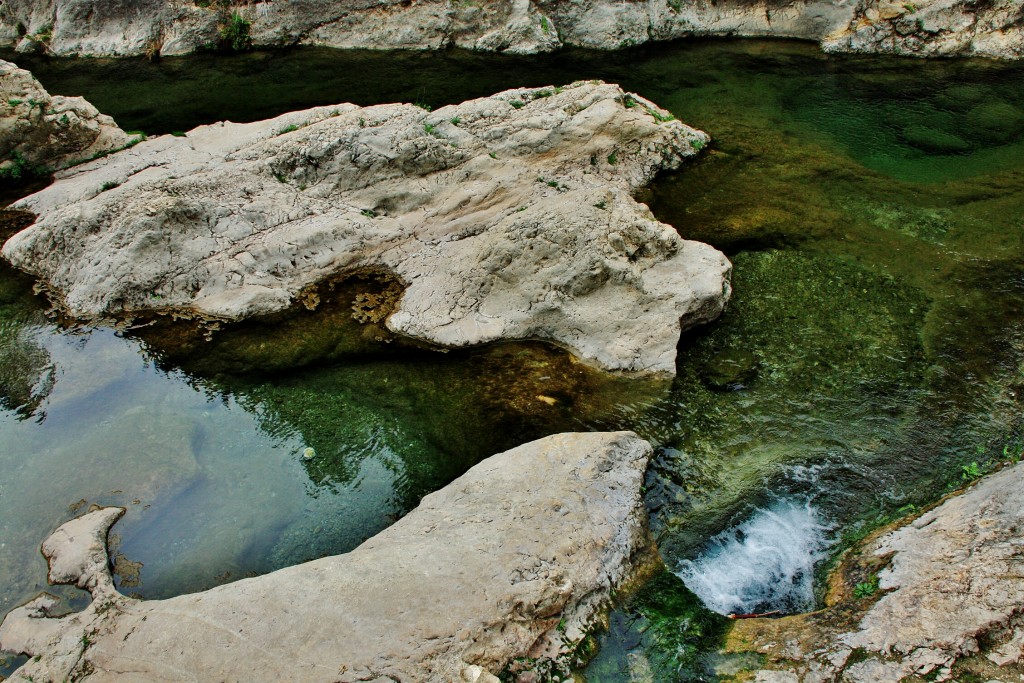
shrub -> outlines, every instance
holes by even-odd
[[[239,12],[233,12],[227,22],[221,27],[220,31],[221,43],[223,48],[229,48],[234,51],[239,52],[251,49],[252,45],[252,41],[250,33],[251,27],[251,22],[243,17]]]

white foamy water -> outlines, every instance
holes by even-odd
[[[789,612],[805,611],[814,607],[813,572],[815,563],[823,558],[829,543],[829,529],[809,501],[781,500],[764,509],[760,509],[744,522],[713,537],[697,559],[683,561],[677,573],[688,588],[696,594],[709,609],[722,614],[762,612],[774,610]]]

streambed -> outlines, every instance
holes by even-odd
[[[352,548],[485,456],[548,433],[582,429],[633,429],[660,446],[647,480],[646,499],[667,565],[712,560],[718,547],[743,556],[765,511],[799,523],[799,510],[813,510],[793,557],[778,564],[801,573],[783,600],[809,601],[806,558],[886,513],[931,499],[961,481],[966,471],[1019,453],[1021,324],[1024,292],[1024,67],[983,61],[932,61],[821,55],[814,46],[780,41],[710,41],[656,45],[615,53],[575,51],[530,58],[462,53],[374,53],[303,49],[287,53],[189,57],[159,62],[15,59],[55,94],[82,94],[127,129],[162,134],[225,118],[244,122],[322,103],[415,101],[434,107],[509,88],[595,78],[621,83],[711,134],[715,142],[701,162],[660,179],[640,197],[683,235],[723,248],[734,261],[734,299],[721,321],[683,337],[676,380],[666,383],[603,378],[542,344],[518,344],[450,354],[407,352],[260,375],[232,364],[180,366],[129,334],[104,328],[66,329],[52,322],[28,281],[5,269],[0,278],[0,612],[39,592],[45,571],[37,544],[55,526],[90,503],[126,505],[130,513],[115,527],[120,589],[152,598],[188,592]],[[730,666],[707,655],[722,625],[669,573],[615,613],[587,681],[706,679]],[[752,608],[767,605],[755,573],[744,585]]]

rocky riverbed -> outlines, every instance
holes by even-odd
[[[981,3],[970,0],[919,0],[911,4],[881,0],[734,0],[645,0],[629,2],[610,0],[500,0],[492,3],[463,0],[342,0],[268,0],[240,2],[160,0],[116,4],[99,0],[7,0],[0,11],[0,44],[28,52],[44,52],[65,56],[138,55],[177,55],[214,48],[281,47],[301,44],[351,48],[400,49],[438,49],[450,46],[525,54],[549,51],[568,45],[614,49],[656,40],[705,35],[790,37],[817,41],[827,50],[920,55],[979,55],[1013,59],[1024,55],[1024,8],[1015,0],[997,0]]]

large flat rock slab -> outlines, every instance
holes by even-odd
[[[65,173],[54,185],[16,204],[39,215],[36,222],[3,245],[3,257],[42,280],[70,314],[84,318],[165,312],[232,321],[317,303],[307,293],[317,283],[359,272],[384,272],[400,281],[405,290],[385,324],[392,332],[435,346],[454,348],[504,340],[540,339],[564,346],[602,369],[673,374],[680,330],[716,318],[730,295],[728,259],[708,245],[681,239],[673,228],[659,222],[631,195],[660,171],[676,168],[707,144],[708,136],[681,123],[651,102],[601,82],[582,82],[563,87],[512,90],[430,112],[412,105],[320,107],[250,124],[222,123],[195,129],[183,137],[163,136]]]
[[[631,432],[563,434],[548,437],[489,458],[440,491],[430,494],[406,517],[348,554],[330,557],[190,595],[156,601],[138,601],[113,593],[105,564],[96,562],[97,548],[120,513],[115,507],[96,510],[61,527],[44,545],[54,579],[92,588],[94,600],[86,610],[60,618],[48,617],[55,600],[45,595],[10,613],[0,627],[0,648],[33,656],[11,680],[178,681],[488,681],[516,658],[528,658],[540,666],[564,661],[608,605],[610,593],[629,577],[638,558],[651,548],[640,491],[651,447]]]

